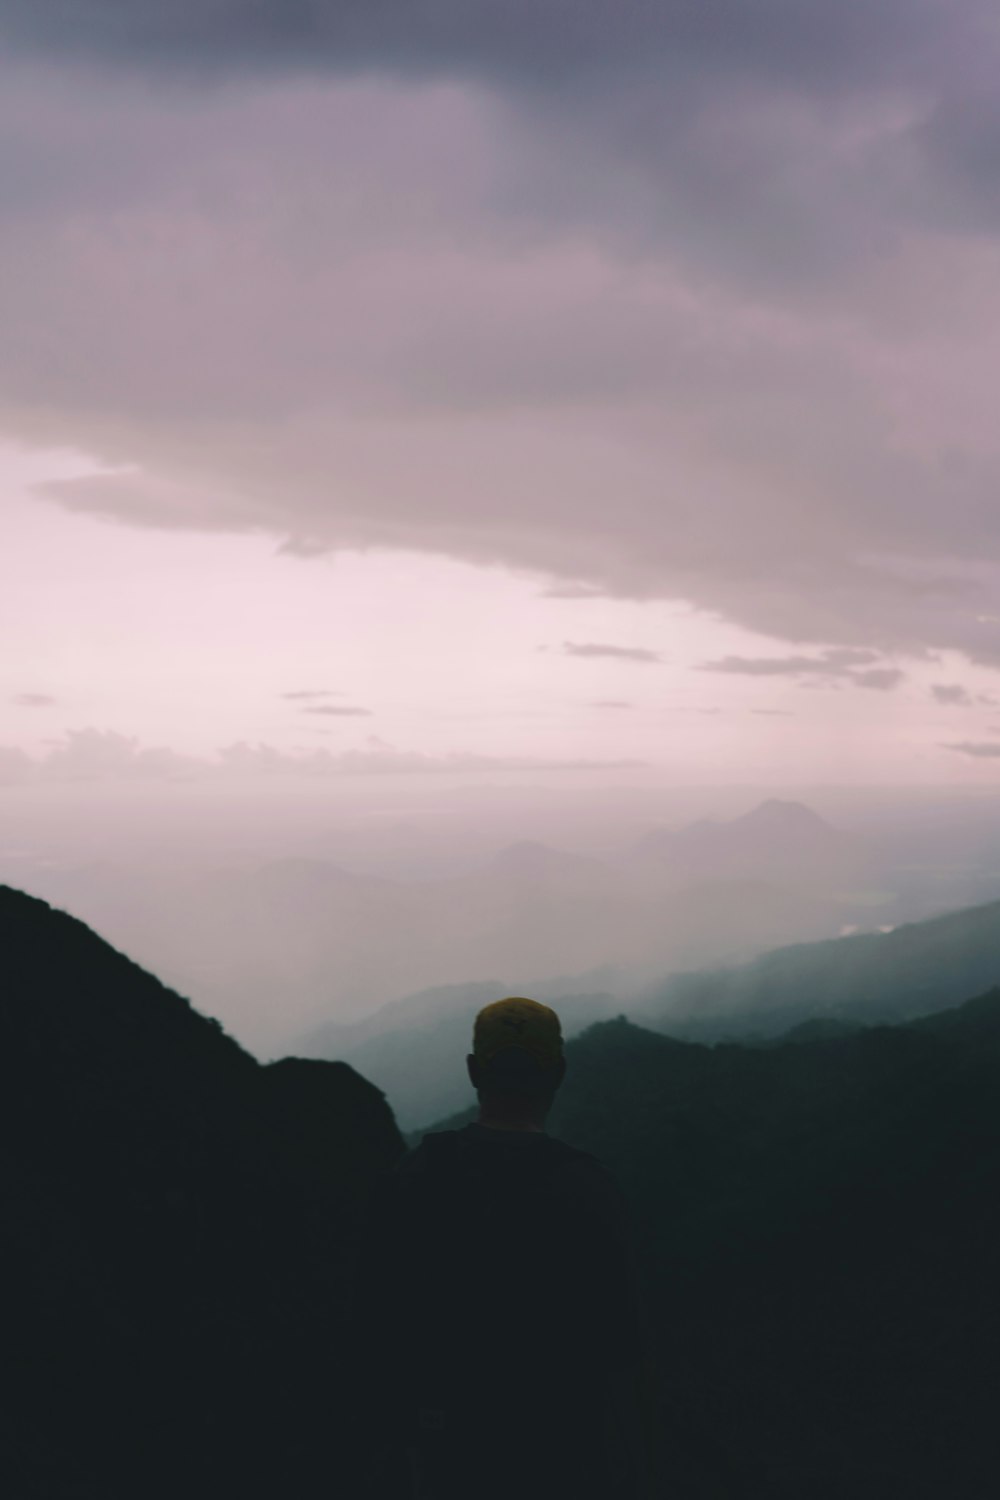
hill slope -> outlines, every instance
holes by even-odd
[[[883,1500],[890,1495],[976,1500],[995,1489],[1000,1462],[993,1404],[1000,1379],[1000,1303],[995,1265],[1000,1232],[1000,989],[979,999],[905,1026],[876,1028],[835,1039],[778,1043],[772,1047],[686,1044],[639,1028],[622,1019],[595,1025],[568,1046],[568,1072],[550,1120],[552,1133],[601,1157],[621,1181],[634,1207],[650,1323],[660,1364],[663,1472],[673,1491],[691,1500]]]
[[[636,1023],[689,1040],[774,1039],[797,1027],[800,1040],[880,1022],[901,1021],[956,1002],[1000,982],[1000,902],[877,933],[776,949],[740,967],[683,973],[668,977],[626,1009]],[[305,1055],[343,1058],[376,1083],[392,1101],[401,1128],[408,1131],[471,1105],[473,1096],[464,1069],[476,1009],[510,990],[502,984],[474,984],[429,990],[383,1007],[353,1026],[326,1025],[304,1037],[299,1048]],[[605,977],[582,975],[578,992],[568,979],[565,992],[525,990],[557,1008],[568,1038],[626,1008],[620,998],[583,981]],[[718,889],[714,899],[747,900],[745,888]]]
[[[958,1002],[1000,982],[1000,902],[992,902],[880,933],[871,933],[776,949],[740,967],[674,975],[649,991],[632,1013],[636,1020],[696,1040],[746,1035],[775,1036],[808,1019],[843,1020],[861,1023],[903,1021]]]
[[[391,1114],[379,1092],[345,1065],[290,1060],[263,1068],[204,1016],[74,920],[21,893],[0,886],[0,1085],[5,1221],[4,1336],[17,1381],[9,1402],[0,1486],[5,1494],[133,1500],[135,1496],[310,1493],[321,1471],[325,1485],[352,1484],[343,1454],[338,1474],[330,1475],[330,1414],[338,1404],[337,1348],[344,1318],[342,1288],[368,1183],[402,1148]],[[322,1436],[303,1443],[310,1411]]]

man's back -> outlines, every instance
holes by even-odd
[[[615,1481],[613,1470],[622,1463],[611,1421],[612,1391],[618,1374],[640,1360],[638,1314],[623,1200],[612,1178],[595,1158],[541,1132],[473,1126],[429,1135],[396,1169],[373,1216],[373,1247],[369,1275],[376,1272],[381,1375],[391,1425],[406,1432],[411,1492],[427,1500],[456,1496],[567,1496],[571,1500],[630,1492]]]

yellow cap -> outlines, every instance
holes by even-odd
[[[545,1005],[523,997],[509,997],[489,1004],[478,1013],[474,1027],[473,1052],[479,1062],[486,1063],[499,1052],[510,1047],[521,1048],[547,1063],[554,1063],[562,1057],[562,1037],[559,1019],[556,1013]]]

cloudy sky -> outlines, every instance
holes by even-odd
[[[986,0],[505,0],[129,0],[0,0],[0,774],[149,774],[267,759],[324,769],[658,765],[676,776],[990,780],[1000,777],[1000,128],[1000,18]]]

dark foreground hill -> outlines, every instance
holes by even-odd
[[[897,1496],[978,1500],[1000,1488],[1000,1433],[995,1416],[1000,1387],[1000,989],[955,1010],[902,1027],[882,1027],[837,1039],[760,1047],[683,1044],[618,1021],[595,1026],[569,1047],[569,1072],[551,1123],[553,1133],[599,1154],[626,1185],[638,1219],[652,1325],[662,1369],[664,1460],[680,1494],[732,1500],[885,1500]]]
[[[145,1500],[149,1497],[310,1496],[353,1491],[341,1408],[350,1364],[343,1357],[343,1329],[354,1240],[369,1182],[401,1151],[401,1141],[383,1096],[345,1064],[290,1060],[262,1068],[209,1020],[70,918],[10,889],[0,887],[0,1160],[3,1176],[3,1361],[6,1371],[0,1494],[20,1500]]]
[[[4,1182],[3,1351],[8,1376],[0,1464],[0,1494],[13,1500],[268,1500],[360,1495],[347,1419],[352,1356],[344,1328],[357,1227],[371,1180],[397,1158],[402,1143],[382,1095],[345,1065],[289,1060],[262,1069],[214,1024],[72,920],[0,887],[0,1157]],[[600,1023],[569,1044],[569,1073],[552,1118],[552,1132],[603,1157],[634,1203],[650,1324],[660,1365],[662,1465],[667,1492],[679,1500],[981,1500],[997,1491],[1000,1459],[995,1417],[1000,1375],[1000,991],[912,1024],[762,1046],[683,1043],[621,1021]]]

